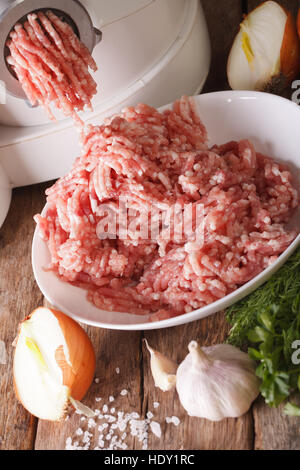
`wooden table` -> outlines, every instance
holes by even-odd
[[[260,398],[248,413],[240,419],[232,419],[217,423],[189,418],[181,407],[175,392],[165,394],[154,387],[149,368],[148,356],[142,341],[145,337],[153,347],[181,361],[185,355],[188,342],[196,338],[203,346],[224,342],[229,329],[222,313],[194,323],[161,331],[133,332],[108,331],[90,327],[86,328],[95,347],[97,358],[97,383],[93,384],[84,402],[94,409],[108,402],[110,396],[115,396],[114,407],[125,412],[136,412],[145,417],[148,411],[153,412],[155,421],[161,423],[162,435],[160,439],[150,432],[148,442],[148,449],[245,449],[300,449],[299,418],[284,417],[281,409],[268,409]],[[6,221],[0,232],[0,341],[4,342],[7,352],[7,363],[0,366],[0,449],[64,449],[67,437],[76,440],[75,432],[80,424],[80,418],[76,413],[68,420],[58,424],[52,424],[38,420],[29,415],[17,401],[14,394],[12,380],[12,362],[13,350],[12,343],[17,331],[18,323],[33,309],[45,302],[35,282],[32,271],[30,255],[32,238],[35,225],[32,219],[33,215],[41,210],[45,202],[44,191],[50,183],[14,190],[12,204]],[[213,48],[212,70],[204,91],[214,91],[228,88],[226,77],[226,61],[229,49],[243,13],[261,2],[233,0],[202,0],[210,29]],[[140,449],[142,444],[128,434],[126,441],[129,449]],[[177,416],[181,421],[179,426],[166,423],[166,417]],[[288,0],[281,2],[296,11],[300,2]],[[97,445],[97,433],[92,431],[95,435],[91,441],[91,449]],[[129,390],[126,396],[119,395],[122,389]],[[95,401],[95,397],[103,397],[100,405]],[[86,421],[81,425],[84,432],[87,428]],[[159,402],[160,406],[154,409],[153,402]],[[121,373],[116,373],[118,367]]]

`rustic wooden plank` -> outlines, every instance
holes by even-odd
[[[239,419],[228,419],[216,424],[206,420],[189,417],[180,404],[176,391],[165,393],[154,387],[153,380],[149,366],[148,352],[144,348],[144,369],[145,373],[144,384],[144,401],[147,405],[144,414],[149,410],[155,415],[153,419],[161,423],[162,436],[160,440],[151,433],[149,437],[149,445],[151,449],[168,450],[176,449],[203,450],[250,450],[253,446],[253,421],[251,411]],[[145,336],[151,346],[179,363],[183,360],[187,352],[187,346],[192,339],[197,339],[202,346],[222,343],[227,336],[229,328],[224,318],[224,314],[220,313],[200,321],[170,329],[146,332]],[[166,417],[177,416],[180,420],[179,426],[166,423]],[[153,405],[154,401],[161,404],[156,410]]]
[[[4,342],[7,352],[7,363],[0,366],[0,392],[1,402],[0,425],[0,449],[16,449],[21,450],[33,448],[36,429],[36,420],[29,415],[17,401],[13,390],[12,377],[12,362],[13,350],[12,343],[16,335],[19,322],[36,307],[42,304],[42,296],[34,280],[31,265],[31,241],[35,225],[33,221],[33,215],[41,210],[44,204],[44,184],[34,187],[15,190],[13,194],[12,204],[7,218],[0,232],[0,340]]]
[[[204,93],[229,89],[227,77],[227,60],[234,38],[238,31],[240,22],[241,22],[243,13],[241,0],[228,0],[224,1],[216,0],[202,0],[202,3],[206,18],[210,34],[212,49],[212,57],[211,70],[206,84],[203,91]]]
[[[269,408],[264,404],[264,400],[261,398],[254,404],[255,436],[255,450],[300,450],[299,419],[299,417],[291,417],[284,415],[283,409],[283,405],[276,409]],[[300,398],[299,395],[292,401],[296,404],[300,405]]]
[[[142,381],[140,364],[141,332],[128,332],[107,330],[83,326],[89,335],[94,346],[97,360],[96,367],[95,380],[83,402],[87,406],[94,410],[100,410],[104,415],[103,406],[107,406],[109,410],[105,413],[117,417],[119,412],[128,413],[136,412],[141,416]],[[82,420],[80,415],[72,412],[70,417],[60,423],[52,423],[39,420],[35,444],[35,450],[62,450],[66,448],[67,439],[70,438],[74,447],[77,440],[79,446],[84,447],[84,434],[79,436],[76,432],[90,433],[87,439],[89,449],[93,450],[99,445],[98,441],[101,434],[107,435],[110,425],[102,431],[97,430],[99,426],[108,421],[107,419],[99,419],[95,418],[94,422],[86,419]],[[118,441],[123,433],[127,433],[126,439],[122,441],[127,445],[128,449],[141,449],[142,445],[135,437],[130,435],[129,424],[124,431],[114,430],[114,434],[119,436]],[[104,448],[108,448],[110,441],[104,439]],[[122,390],[128,390],[128,395],[121,395]],[[108,397],[113,397],[115,401],[110,401]]]

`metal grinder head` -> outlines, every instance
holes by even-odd
[[[6,45],[9,35],[16,23],[23,23],[26,19],[28,14],[33,12],[50,10],[70,25],[79,38],[86,46],[91,53],[95,46],[101,39],[101,32],[94,27],[89,14],[79,0],[0,0],[0,78],[5,84],[7,92],[16,97],[26,100],[28,100],[20,84],[11,68],[7,63],[6,58],[10,53]]]

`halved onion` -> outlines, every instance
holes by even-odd
[[[79,403],[83,398],[91,385],[95,371],[95,353],[90,340],[84,330],[73,320],[62,313],[48,308],[41,307],[35,310],[21,323],[15,349],[13,370],[15,391],[19,400],[30,413],[41,419],[53,421],[61,420],[71,404],[84,412],[85,408]]]
[[[232,89],[269,91],[279,93],[283,90],[296,78],[300,71],[300,45],[295,21],[292,15],[276,2],[267,0],[246,16],[240,26],[239,32],[235,39],[229,56],[227,70],[228,80]]]

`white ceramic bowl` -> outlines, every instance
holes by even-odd
[[[0,167],[0,229],[5,219],[10,205],[12,192],[11,187],[11,186],[6,175],[1,166]]]
[[[207,128],[211,143],[221,144],[231,140],[249,139],[255,144],[256,149],[278,160],[288,163],[295,179],[296,185],[300,190],[300,108],[295,104],[282,98],[263,93],[239,91],[229,91],[207,94],[196,97],[198,108],[203,121]],[[86,291],[63,282],[51,272],[47,272],[43,268],[49,264],[50,257],[46,244],[41,240],[36,230],[33,241],[32,257],[34,273],[38,284],[45,297],[56,307],[78,321],[92,325],[105,328],[129,330],[156,329],[174,326],[194,321],[203,318],[226,308],[250,293],[262,284],[283,265],[300,243],[300,235],[275,263],[258,276],[228,296],[210,305],[187,314],[159,322],[149,323],[145,317],[128,314],[102,311],[95,307],[86,300]],[[295,214],[290,225],[300,231],[300,209]]]

